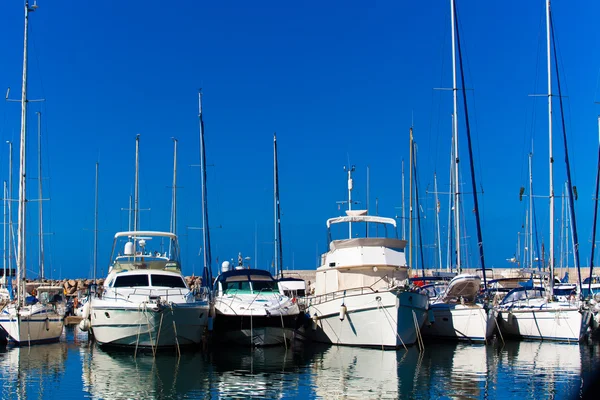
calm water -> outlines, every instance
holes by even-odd
[[[508,342],[503,346],[499,343],[482,346],[448,343],[426,345],[425,353],[420,354],[417,348],[397,352],[343,347],[296,346],[292,349],[274,348],[253,350],[242,348],[221,348],[205,354],[199,352],[185,353],[179,358],[172,352],[158,354],[155,359],[148,353],[133,357],[133,352],[106,352],[88,343],[86,335],[72,328],[66,330],[62,343],[24,348],[0,348],[0,399],[30,398],[41,399],[89,398],[100,399],[201,398],[302,398],[353,399],[406,398],[427,399],[431,398],[542,399],[552,398],[561,399],[579,398],[591,383],[591,371],[600,358],[599,345],[572,345],[536,342]]]

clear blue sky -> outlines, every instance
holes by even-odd
[[[236,258],[238,251],[254,259],[256,225],[259,268],[271,265],[273,226],[272,193],[272,133],[278,134],[285,267],[300,269],[316,268],[316,255],[326,250],[325,219],[341,214],[335,202],[346,198],[344,164],[356,164],[354,198],[366,203],[366,168],[370,166],[370,206],[373,214],[377,197],[379,215],[397,216],[401,202],[401,159],[408,159],[408,129],[413,121],[418,148],[420,194],[423,207],[424,243],[433,244],[434,203],[431,194],[434,170],[438,173],[439,191],[447,191],[452,107],[452,92],[432,90],[437,87],[451,87],[449,1],[331,1],[325,2],[237,1],[170,3],[153,0],[141,2],[39,1],[40,8],[31,15],[29,99],[46,98],[29,106],[28,198],[37,199],[37,183],[35,111],[43,112],[43,152],[45,216],[47,275],[77,277],[91,275],[94,213],[94,171],[96,159],[100,162],[100,227],[99,270],[106,274],[114,232],[127,229],[127,202],[133,189],[135,136],[141,134],[141,207],[152,209],[141,213],[141,228],[167,231],[169,223],[173,136],[179,138],[179,225],[185,274],[200,273],[200,232],[185,227],[200,225],[200,183],[198,161],[197,89],[203,87],[209,174],[209,210],[213,234],[213,259]],[[524,220],[526,202],[519,202],[519,187],[527,184],[527,153],[534,138],[534,183],[537,195],[548,195],[548,167],[546,98],[527,95],[546,92],[544,0],[491,2],[462,0],[458,4],[473,131],[477,180],[485,194],[480,198],[487,266],[505,267],[516,249],[517,235]],[[577,213],[583,264],[589,259],[598,140],[596,117],[600,112],[598,86],[600,32],[597,28],[598,2],[557,0],[553,2],[574,179],[578,189]],[[11,98],[20,96],[23,28],[23,2],[16,0],[0,4],[0,89],[11,86]],[[0,175],[7,180],[8,150],[5,139],[15,142],[15,171],[17,164],[20,106],[0,101]],[[28,205],[28,276],[37,276],[37,203]],[[555,131],[556,184],[559,188],[566,174],[559,129]],[[539,234],[548,242],[547,198],[536,200]],[[461,152],[463,183],[469,184],[464,128],[461,124]],[[448,197],[442,197],[441,219],[445,229]],[[466,235],[476,238],[475,226],[469,216]],[[470,195],[465,197],[465,210],[473,207]],[[476,255],[475,241],[471,238],[470,253]],[[433,253],[429,251],[426,263],[433,264]],[[557,231],[561,203],[557,201]]]

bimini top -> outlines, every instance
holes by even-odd
[[[275,280],[269,271],[257,269],[239,269],[237,270],[232,270],[221,273],[217,278],[217,281],[222,282],[245,281],[275,281]]]
[[[327,220],[327,229],[333,224],[342,223],[365,222],[373,223],[390,224],[396,229],[396,222],[394,219],[390,218],[376,216],[362,215],[348,215],[346,216],[331,218]]]
[[[152,231],[127,231],[125,232],[117,232],[114,237],[115,239],[121,237],[139,237],[141,238],[146,236],[161,237],[167,237],[171,239],[176,239],[176,235],[170,232]]]

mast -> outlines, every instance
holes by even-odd
[[[281,217],[278,178],[278,166],[277,147],[276,136],[275,132],[273,137],[274,151],[274,192],[275,230],[275,269],[276,277],[278,278],[283,276],[282,241],[281,236]]]
[[[3,196],[4,201],[3,202],[3,234],[4,232],[3,241],[3,267],[4,287],[6,287],[8,282],[6,273],[7,269],[6,270],[7,258],[6,246],[7,236],[7,182],[5,179],[4,183]]]
[[[173,169],[172,193],[171,217],[170,229],[172,233],[176,234],[176,195],[177,173],[177,146],[178,142],[176,138],[172,138],[174,145]]]
[[[561,112],[561,119],[565,157],[567,182],[568,182],[567,188],[570,219],[574,256],[574,262],[578,277],[578,282],[581,296],[582,289],[582,285],[579,254],[579,244],[576,220],[574,198],[574,188],[572,183],[567,138],[561,87],[560,78],[558,71],[558,64],[556,46],[556,42],[554,38],[554,33],[550,10],[549,6],[550,0],[548,0],[548,12],[550,28],[554,50],[554,60],[557,72],[556,74],[559,104]]]
[[[8,255],[8,268],[12,275],[13,244],[14,239],[13,232],[13,224],[12,205],[13,197],[12,199],[13,181],[13,145],[11,141],[6,142],[9,146],[9,168],[8,191]]]
[[[134,219],[133,230],[138,232],[139,228],[139,150],[140,134],[136,134],[136,141],[135,164],[135,169],[134,192],[134,207],[133,214]]]
[[[435,201],[435,205],[437,236],[438,258],[439,264],[439,268],[440,272],[442,268],[442,255],[441,244],[440,223],[439,219],[440,205],[438,197],[437,180],[437,176],[434,172],[434,181]]]
[[[28,47],[27,43],[28,37],[28,26],[29,12],[33,12],[37,7],[35,3],[30,9],[28,1],[25,5],[24,32],[24,46],[23,65],[22,84],[21,107],[20,155],[19,178],[18,228],[17,253],[17,283],[20,302],[24,302],[24,288],[21,284],[24,280],[26,276],[26,269],[25,248],[26,244],[25,240],[26,194],[26,134],[27,112],[27,68],[28,62],[27,58],[28,52]]]
[[[412,168],[414,169],[415,181],[415,197],[417,213],[417,218],[418,239],[420,260],[422,275],[424,278],[425,274],[425,269],[423,249],[422,230],[421,228],[420,213],[419,195],[418,188],[418,181],[416,165],[416,151],[414,148],[417,144],[413,141],[413,152],[414,154],[413,159],[413,163]]]
[[[528,223],[529,227],[529,268],[533,268],[533,242],[534,244],[533,237],[533,195],[532,172],[532,162],[533,150],[529,155],[529,166],[528,164],[529,170],[529,219]]]
[[[198,116],[199,120],[200,138],[201,190],[202,212],[203,250],[203,264],[204,262],[202,285],[208,287],[212,285],[211,251],[208,218],[207,200],[206,181],[206,161],[204,137],[204,128],[202,108],[202,93],[200,89],[198,93],[199,111]]]
[[[42,178],[42,169],[41,146],[41,112],[37,112],[38,120],[38,177],[39,219],[39,274],[41,279],[44,279],[44,244],[43,235],[44,237],[43,228],[43,201]]]
[[[447,242],[447,272],[452,272],[452,263],[453,259],[452,254],[452,220],[453,206],[452,208],[453,198],[452,193],[454,189],[453,182],[454,181],[453,176],[454,161],[453,150],[453,143],[454,139],[452,136],[452,142],[450,154],[450,169],[449,167],[450,174],[449,178],[450,182],[450,190],[451,194],[448,198],[448,207]]]
[[[413,183],[413,170],[412,166],[413,162],[413,131],[412,126],[409,130],[409,141],[410,145],[409,156],[409,214],[409,268],[412,268],[412,260],[413,236],[412,234],[413,216],[412,197],[413,191],[412,187]]]
[[[96,282],[97,274],[97,267],[98,245],[98,196],[99,171],[99,162],[96,162],[95,171],[95,205],[94,228],[94,260],[93,273],[94,283]]]
[[[549,146],[549,226],[550,230],[549,239],[549,257],[550,285],[549,298],[553,298],[553,285],[555,261],[554,258],[554,192],[553,169],[553,151],[552,118],[552,91],[551,68],[551,53],[550,38],[551,34],[550,29],[550,0],[546,0],[546,7],[547,53],[547,77],[548,99],[548,124]]]
[[[600,115],[598,118],[599,144],[596,184],[595,194],[594,201],[594,212],[592,234],[592,247],[590,261],[590,265],[588,289],[589,296],[591,296],[592,273],[593,273],[595,247],[596,231],[598,208],[598,199],[600,183]]]
[[[369,213],[369,207],[370,187],[370,169],[368,165],[367,167],[367,174],[366,193],[367,193],[366,198],[366,202],[367,216]],[[365,237],[369,238],[369,231],[368,227],[369,225],[367,221],[366,223],[366,235]]]
[[[455,24],[455,5],[454,0],[450,0],[451,5],[452,53],[453,87],[452,86],[453,96],[453,124],[454,146],[454,190],[454,209],[455,229],[457,272],[460,273],[462,268],[461,250],[460,241],[460,220],[459,207],[460,203],[459,180],[459,170],[458,165],[459,161],[458,140],[458,128],[457,105],[457,89],[456,55]]]

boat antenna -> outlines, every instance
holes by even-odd
[[[134,193],[134,208],[133,215],[134,219],[133,230],[135,231],[139,231],[139,152],[140,134],[137,134],[136,137],[135,166]]]

